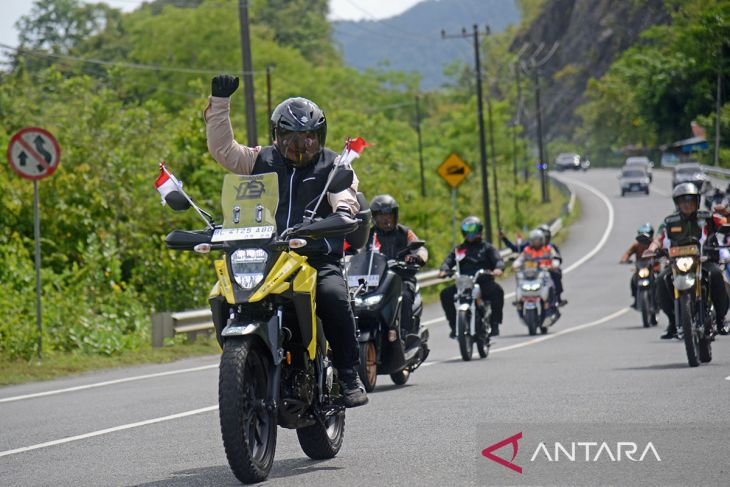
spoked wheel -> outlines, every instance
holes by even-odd
[[[301,447],[305,454],[309,457],[316,460],[333,458],[337,455],[342,445],[344,437],[345,421],[345,410],[341,409],[322,413],[323,418],[321,423],[319,422],[313,425],[297,429],[297,436]]]
[[[360,363],[358,367],[358,373],[362,382],[367,392],[371,392],[375,387],[377,379],[377,353],[374,341],[363,342],[359,344]]]
[[[478,337],[476,339],[476,347],[480,358],[485,358],[488,356],[489,352],[490,341],[489,334],[491,332],[491,328],[485,320],[489,318],[489,314],[486,318],[482,319],[480,329],[478,333]]]
[[[219,373],[219,414],[224,447],[229,464],[235,476],[243,483],[253,483],[265,480],[272,466],[276,447],[277,431],[276,412],[266,407],[271,365],[268,358],[252,340],[233,340],[229,339],[224,344]]]
[[[689,367],[696,367],[700,365],[699,356],[699,338],[697,330],[693,323],[694,319],[691,309],[691,302],[692,296],[685,294],[680,297],[679,308],[679,317],[680,325],[683,331],[683,335]]]
[[[524,311],[524,317],[526,323],[528,327],[529,336],[533,336],[537,334],[538,322],[538,318],[537,309],[528,309]]]
[[[405,367],[404,369],[395,373],[389,374],[394,384],[398,385],[402,385],[406,384],[409,379],[411,373],[409,367]]]
[[[470,334],[470,321],[471,317],[469,311],[460,310],[457,315],[456,332],[461,356],[464,361],[470,361],[472,357],[474,344],[472,336]]]

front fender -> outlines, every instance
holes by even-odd
[[[357,339],[358,342],[361,343],[367,342],[371,340],[372,333],[371,330],[360,330]]]
[[[257,336],[267,348],[271,355],[274,364],[279,364],[281,360],[278,344],[278,316],[274,315],[268,322],[256,321],[232,323],[226,326],[221,333],[222,340],[224,341],[229,337],[252,336]]]
[[[457,310],[460,311],[469,311],[471,307],[471,305],[467,303],[462,303],[457,306]]]

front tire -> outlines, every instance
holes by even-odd
[[[461,356],[464,361],[470,361],[473,353],[473,339],[470,333],[470,320],[471,316],[469,311],[459,310],[457,317],[456,332]]]
[[[651,305],[648,294],[648,290],[642,289],[638,291],[637,300],[638,306],[637,306],[641,313],[643,327],[647,328],[650,327],[655,319],[652,312]]]
[[[236,478],[244,483],[255,483],[266,479],[272,466],[276,447],[277,431],[276,410],[271,411],[266,407],[272,366],[267,357],[252,339],[236,340],[230,339],[225,342],[221,359],[219,377],[219,409],[222,438],[228,462]]]
[[[345,411],[343,410],[323,419],[323,424],[319,423],[309,426],[297,429],[297,436],[301,447],[304,453],[313,460],[321,460],[334,458],[341,448],[344,439],[345,421]]]
[[[377,353],[374,340],[371,340],[367,342],[361,342],[359,345],[360,362],[358,368],[358,373],[367,393],[374,390],[377,380]]]
[[[696,328],[693,324],[693,315],[691,311],[691,302],[692,296],[688,294],[680,296],[679,307],[679,325],[683,329],[684,340],[689,367],[696,367],[700,365],[699,356],[699,338],[697,334]]]
[[[537,308],[529,309],[524,310],[525,322],[527,324],[529,335],[534,337],[537,333],[538,323],[538,319]]]

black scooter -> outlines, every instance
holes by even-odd
[[[396,260],[389,260],[383,255],[372,250],[364,251],[352,257],[347,268],[347,278],[358,328],[358,337],[360,357],[359,375],[368,393],[374,389],[378,375],[389,374],[395,385],[403,385],[409,380],[410,374],[420,366],[429,354],[427,342],[429,337],[428,329],[420,324],[423,306],[418,286],[408,281],[404,279],[415,275],[420,266],[406,263],[402,260],[414,250],[424,245],[424,241],[412,241]],[[416,286],[412,319],[412,330],[402,330],[400,321],[403,287]]]

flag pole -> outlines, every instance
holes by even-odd
[[[210,215],[205,212],[197,206],[194,202],[185,192],[182,188],[178,181],[167,169],[163,161],[160,165],[161,170],[165,172],[172,180],[176,187],[191,205],[196,211],[209,229],[214,230],[215,228],[211,223],[209,219]],[[205,215],[208,215],[207,219]]]

